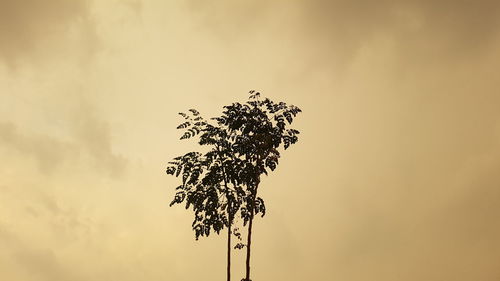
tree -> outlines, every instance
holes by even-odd
[[[236,171],[242,161],[234,157],[227,132],[219,127],[211,124],[201,117],[197,110],[192,109],[187,113],[180,113],[186,120],[176,128],[185,130],[180,139],[188,139],[195,136],[199,136],[199,145],[210,145],[210,150],[204,154],[197,152],[191,152],[173,159],[167,169],[167,173],[178,177],[182,174],[182,184],[176,188],[177,192],[170,206],[186,202],[186,210],[192,206],[194,213],[194,220],[192,225],[197,241],[200,236],[208,236],[212,228],[218,234],[224,227],[228,227],[227,246],[227,280],[230,281],[231,265],[231,246],[232,226],[236,215],[243,201],[245,194],[244,190],[238,184]]]
[[[229,106],[225,106],[222,116],[215,119],[220,127],[231,137],[231,146],[236,158],[241,159],[243,163],[237,177],[240,183],[244,184],[247,189],[244,204],[241,208],[241,215],[246,226],[248,222],[246,265],[246,275],[244,280],[250,281],[250,263],[253,219],[256,214],[260,213],[265,216],[265,207],[264,200],[257,196],[262,174],[266,174],[270,171],[274,171],[277,166],[280,155],[279,149],[283,146],[285,150],[291,145],[298,141],[299,130],[287,128],[301,111],[298,107],[281,102],[276,103],[267,98],[261,100],[259,92],[251,91],[248,101],[244,104],[234,103]]]
[[[212,124],[201,117],[197,110],[191,109],[188,114],[180,113],[186,120],[177,128],[185,130],[180,139],[187,139],[199,135],[199,145],[209,145],[210,150],[203,154],[199,152],[190,152],[171,161],[166,173],[177,176],[182,175],[182,184],[177,188],[177,192],[171,205],[186,202],[186,210],[192,206],[195,216],[192,226],[197,239],[201,236],[208,236],[212,229],[218,234],[224,227],[228,227],[227,260],[227,280],[230,281],[231,247],[232,226],[238,211],[242,217],[244,226],[248,224],[247,245],[238,244],[235,248],[246,246],[246,277],[242,280],[250,281],[250,264],[253,220],[256,214],[265,215],[266,207],[263,199],[257,196],[262,174],[267,174],[277,167],[281,147],[287,148],[298,141],[299,131],[288,128],[301,110],[297,107],[283,102],[276,103],[267,98],[261,100],[259,92],[251,91],[247,102],[243,104],[237,102],[225,107],[220,117],[212,118],[216,123]]]

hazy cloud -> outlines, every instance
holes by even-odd
[[[70,53],[75,50],[69,50],[77,45],[80,52],[85,56],[92,52],[95,47],[96,39],[95,28],[92,23],[90,9],[90,2],[86,0],[65,1],[61,0],[50,0],[46,1],[30,0],[17,1],[13,0],[2,0],[0,4],[0,46],[0,59],[12,66],[21,61],[25,62],[48,55],[52,58]]]
[[[16,150],[24,156],[33,156],[37,163],[39,169],[43,172],[50,173],[68,157],[72,158],[77,157],[75,146],[55,139],[47,136],[28,136],[20,132],[15,124],[8,122],[2,122],[0,125],[0,143],[4,147]]]
[[[188,2],[192,12],[206,29],[215,33],[229,44],[239,41],[255,42],[273,34],[276,40],[283,40],[292,44],[291,48],[302,48],[301,60],[312,60],[315,64],[325,66],[329,64],[340,65],[351,61],[359,52],[361,48],[371,46],[375,40],[388,40],[393,44],[400,59],[417,63],[448,59],[464,59],[470,56],[479,56],[483,52],[492,51],[492,44],[500,33],[496,27],[500,24],[500,3],[491,0],[469,1],[427,1],[407,0],[403,1],[385,0],[376,2],[367,0],[355,1],[342,0],[278,1],[270,3],[266,1],[216,1],[208,3],[192,0]]]
[[[255,280],[382,280],[387,281],[498,280],[500,252],[499,204],[500,128],[498,63],[500,59],[499,8],[497,1],[298,1],[205,1],[191,0],[180,3],[166,1],[95,2],[91,9],[80,0],[69,4],[51,0],[49,6],[60,5],[63,10],[19,11],[21,16],[0,19],[1,24],[28,15],[33,18],[19,34],[26,34],[30,44],[16,48],[18,38],[2,29],[0,36],[12,38],[12,46],[0,45],[0,60],[34,60],[37,53],[48,52],[41,35],[46,26],[67,26],[50,35],[59,38],[50,43],[61,51],[74,38],[73,28],[93,31],[97,27],[105,52],[86,62],[70,59],[43,73],[26,68],[0,83],[6,102],[1,105],[0,150],[6,168],[0,169],[0,243],[12,245],[7,253],[0,253],[0,271],[8,271],[12,280],[30,280],[24,272],[38,273],[45,267],[51,279],[116,280],[217,280],[224,277],[224,234],[195,242],[190,224],[192,216],[182,208],[168,208],[169,199],[175,192],[175,180],[164,175],[166,161],[194,147],[178,140],[177,113],[193,106],[212,117],[224,104],[245,99],[247,90],[258,89],[271,98],[296,104],[304,110],[295,123],[301,134],[299,143],[284,153],[277,171],[262,180],[261,196],[267,201],[267,216],[256,220],[252,265]],[[235,252],[233,276],[241,278],[245,252]],[[89,46],[74,44],[74,54],[85,52]],[[41,173],[28,171],[33,164]],[[79,70],[85,62],[89,71]],[[140,14],[141,20],[129,20]]]
[[[484,0],[480,1],[390,1],[346,1],[342,0],[330,1],[317,0],[304,2],[302,6],[304,10],[302,23],[306,25],[306,30],[315,29],[312,33],[317,36],[314,41],[325,42],[335,51],[341,50],[339,55],[347,55],[370,43],[373,38],[379,36],[394,40],[400,46],[402,55],[413,56],[417,55],[420,60],[422,56],[432,59],[447,57],[451,55],[455,58],[472,53],[476,54],[488,46],[492,39],[498,36],[498,30],[494,27],[499,23],[500,5],[497,1]]]
[[[69,123],[72,128],[71,136],[72,140],[63,141],[51,136],[26,133],[21,131],[18,126],[11,122],[0,122],[0,144],[5,148],[14,150],[20,153],[24,156],[29,156],[34,158],[40,171],[44,173],[53,173],[55,169],[62,165],[66,165],[65,168],[73,167],[80,167],[88,158],[91,160],[90,167],[105,175],[114,176],[119,176],[125,168],[126,164],[126,159],[120,155],[116,155],[112,150],[112,146],[110,132],[107,123],[97,118],[96,113],[88,104],[82,103],[82,107],[75,111]]]
[[[126,160],[123,156],[115,154],[112,149],[112,140],[111,131],[108,123],[98,117],[99,116],[95,109],[86,101],[80,102],[73,118],[74,126],[72,129],[74,134],[75,139],[89,154],[95,161],[97,169],[103,171],[107,174],[113,176],[117,176],[122,173],[126,165]]]

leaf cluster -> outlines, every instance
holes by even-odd
[[[298,141],[299,130],[289,128],[295,117],[302,111],[298,107],[281,102],[276,103],[267,98],[262,99],[259,92],[251,91],[247,103],[236,102],[224,107],[221,117],[214,118],[221,129],[230,137],[231,149],[237,159],[242,159],[243,163],[238,174],[238,181],[245,185],[248,194],[244,199],[244,204],[241,208],[241,215],[245,223],[256,214],[265,215],[265,204],[263,199],[257,196],[257,188],[260,182],[260,176],[276,169],[281,155],[279,150],[282,146],[285,150]]]
[[[194,212],[193,228],[197,239],[201,236],[208,236],[212,230],[219,233],[224,227],[228,227],[238,212],[245,223],[256,214],[266,215],[266,208],[264,200],[257,196],[257,190],[260,180],[260,176],[276,169],[280,156],[279,147],[287,148],[298,141],[299,130],[289,128],[297,114],[301,112],[298,107],[281,102],[276,103],[267,98],[262,99],[259,92],[251,91],[248,101],[244,103],[236,102],[224,107],[221,116],[206,121],[196,109],[191,109],[186,113],[179,113],[185,120],[176,128],[183,131],[180,139],[190,139],[196,136],[200,145],[210,147],[207,153],[191,152],[175,158],[170,162],[167,168],[167,174],[182,178],[182,184],[176,188],[177,192],[170,205],[185,203],[186,209],[192,208]]]

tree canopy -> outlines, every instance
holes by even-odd
[[[176,128],[182,130],[181,140],[197,137],[199,145],[209,147],[207,152],[189,152],[170,161],[166,173],[182,178],[182,183],[178,187],[174,198],[170,205],[185,203],[186,210],[192,208],[194,215],[192,226],[196,238],[210,235],[211,231],[218,233],[227,226],[228,230],[228,280],[229,280],[231,228],[238,213],[243,220],[243,225],[248,225],[247,244],[238,244],[235,248],[247,247],[246,276],[245,280],[250,280],[250,258],[252,223],[255,214],[265,215],[266,209],[264,200],[257,196],[262,174],[268,175],[268,173],[275,170],[281,157],[280,148],[286,149],[298,141],[299,131],[290,127],[294,119],[301,111],[298,107],[281,102],[276,103],[267,98],[261,98],[260,92],[250,91],[250,96],[245,103],[236,102],[223,107],[222,115],[207,120],[203,118],[197,110],[191,109],[186,113],[179,113],[185,120]]]

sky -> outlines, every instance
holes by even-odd
[[[225,276],[225,233],[196,241],[191,226],[192,214],[180,206],[168,207],[179,181],[165,173],[168,160],[196,148],[195,142],[181,141],[176,126],[183,120],[176,114],[194,107],[207,117],[217,116],[226,104],[245,101],[250,90],[257,90],[271,99],[299,106],[303,111],[293,124],[301,132],[299,142],[283,153],[277,170],[261,181],[260,195],[266,200],[267,214],[254,222],[252,249],[252,280],[387,281],[500,280],[500,235],[500,78],[500,1],[428,0],[377,1],[317,0],[146,1],[136,0],[0,0],[0,248],[0,279],[14,281],[144,281],[224,280]],[[244,275],[244,252],[234,250],[233,279],[240,280]]]

